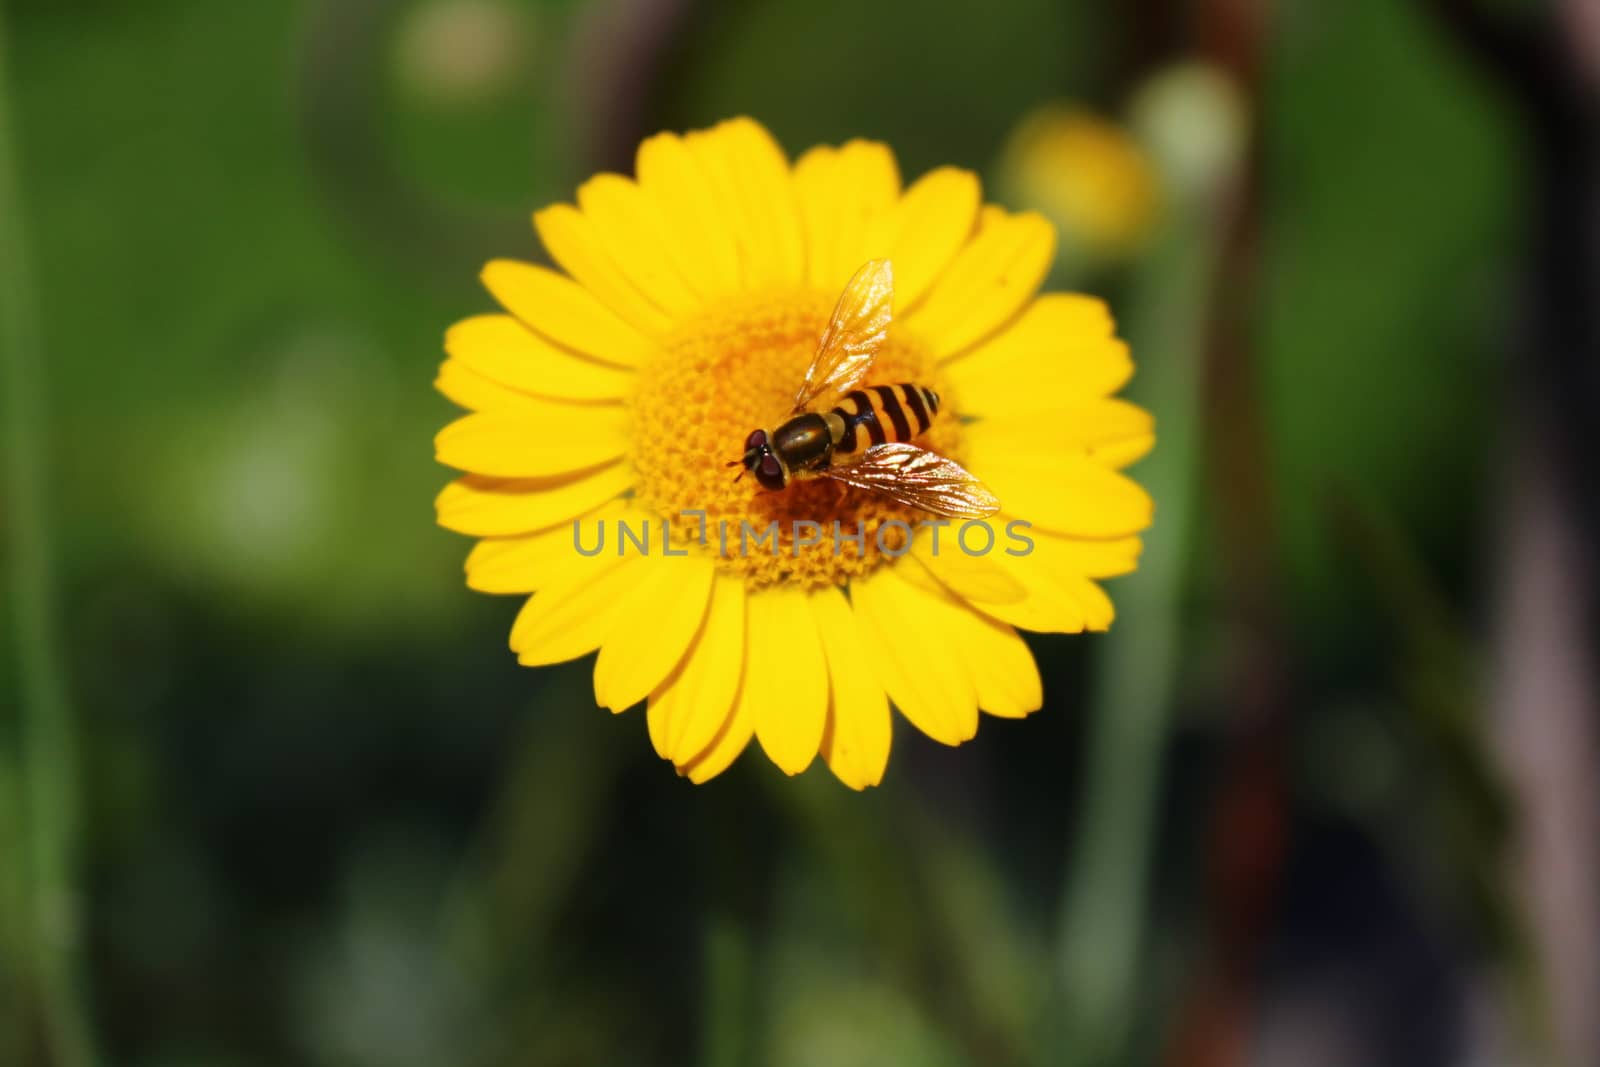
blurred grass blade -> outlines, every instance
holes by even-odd
[[[1345,484],[1330,492],[1330,518],[1342,542],[1372,586],[1392,635],[1405,719],[1400,725],[1423,752],[1417,770],[1428,848],[1419,852],[1442,867],[1445,905],[1461,909],[1497,980],[1523,1053],[1534,1063],[1559,1063],[1550,992],[1546,987],[1538,945],[1514,877],[1518,832],[1526,833],[1515,796],[1501,768],[1489,725],[1483,676],[1488,659],[1450,609],[1413,542],[1375,497]]]
[[[1197,310],[1207,272],[1203,257],[1187,238],[1175,234],[1152,251],[1139,284],[1145,287],[1127,331],[1136,351],[1161,354],[1142,363],[1144,387],[1137,395],[1157,413],[1159,445],[1139,474],[1160,508],[1159,518],[1147,534],[1138,572],[1118,591],[1119,619],[1102,644],[1097,691],[1088,712],[1082,815],[1062,908],[1059,964],[1065,1004],[1059,1041],[1069,1042],[1082,1063],[1116,1063],[1132,1019],[1161,756],[1167,728],[1178,649],[1178,601],[1193,488],[1193,394],[1199,330]],[[1189,337],[1177,323],[1194,324]]]
[[[1081,820],[1061,905],[1058,971],[1062,1001],[1049,1035],[1055,1062],[1101,1064],[1125,1062],[1140,994],[1137,987],[1160,768],[1179,653],[1179,601],[1195,488],[1199,380],[1210,295],[1220,253],[1218,191],[1237,165],[1243,142],[1236,95],[1215,71],[1194,67],[1176,69],[1154,79],[1135,106],[1136,118],[1167,182],[1166,216],[1134,273],[1124,330],[1141,368],[1127,395],[1152,410],[1157,420],[1158,445],[1138,472],[1158,506],[1157,520],[1146,534],[1139,570],[1118,589],[1119,619],[1102,643],[1096,692],[1089,711]],[[1205,153],[1195,149],[1196,130],[1212,134]]]
[[[931,816],[923,796],[899,789],[862,796],[846,793],[831,779],[815,772],[794,780],[768,778],[768,786],[820,863],[835,879],[842,909],[871,948],[875,965],[895,989],[915,1001],[952,1053],[989,1066],[1022,1062],[1032,1018],[1034,979],[1047,965],[1047,951],[1037,948],[1010,913],[1002,874],[990,849],[945,810]]]
[[[569,1033],[541,1023],[544,1014],[575,1015],[573,991],[555,978],[561,970],[561,914],[570,907],[614,810],[617,777],[623,768],[622,750],[594,730],[591,717],[577,714],[591,698],[590,684],[582,671],[568,669],[539,682],[518,726],[519,734],[480,830],[466,849],[440,915],[443,958],[450,969],[465,976],[475,995],[458,1039],[459,1064],[500,1063],[508,1056],[507,1047],[538,1059],[524,1028],[535,1027],[538,1039],[558,1045]],[[524,1005],[524,1012],[509,1017],[501,1007],[508,1002]]]
[[[31,293],[9,91],[8,42],[4,12],[0,10],[0,357],[5,383],[0,395],[0,422],[5,430],[5,512],[7,516],[8,599],[12,612],[20,749],[21,810],[25,863],[7,865],[22,871],[28,885],[7,899],[26,902],[26,919],[16,926],[27,931],[32,965],[26,981],[43,1014],[42,1024],[50,1063],[64,1067],[84,1067],[95,1062],[78,970],[78,920],[74,869],[76,857],[75,751],[56,635],[44,466],[41,357]]]
[[[739,1067],[752,1061],[748,1051],[751,1007],[750,986],[754,978],[752,952],[747,924],[723,910],[708,918],[705,939],[705,994],[702,1042],[704,1067]]]

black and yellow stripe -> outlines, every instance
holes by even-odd
[[[881,385],[851,391],[832,412],[844,421],[844,436],[834,444],[834,457],[848,456],[885,442],[908,442],[927,430],[938,410],[939,397],[930,389],[911,383]]]

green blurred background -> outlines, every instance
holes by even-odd
[[[1564,7],[1357,0],[1333,4],[647,0],[10,0],[0,5],[0,267],[8,490],[0,509],[8,611],[0,622],[0,1064],[262,1065],[1385,1064],[1600,1063],[1593,712],[1591,511],[1539,399],[1584,352],[1535,359],[1574,334],[1539,286],[1583,230],[1550,237],[1551,176],[1591,150],[1540,125],[1554,105],[1499,68],[1482,38],[1542,41]],[[973,168],[1008,207],[1032,206],[1012,131],[1057,101],[1098,113],[1131,136],[1162,191],[1138,240],[1113,254],[1066,217],[1057,283],[1110,299],[1141,368],[1130,394],[1156,411],[1160,444],[1134,471],[1159,501],[1144,569],[1110,586],[1122,612],[1111,636],[1034,638],[1048,703],[1027,722],[992,721],[957,751],[900,728],[885,785],[855,796],[819,767],[792,781],[752,754],[711,786],[692,788],[652,754],[638,710],[616,719],[591,707],[587,662],[526,672],[504,648],[515,605],[462,587],[465,541],[433,526],[431,437],[451,412],[430,387],[446,325],[491,306],[475,275],[489,257],[539,257],[527,217],[599,169],[626,169],[641,136],[751,113],[791,151],[866,135],[892,144],[908,177],[945,162]],[[1593,80],[1560,98],[1593,117]],[[1539,561],[1579,561],[1546,590]]]

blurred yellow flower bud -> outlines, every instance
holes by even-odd
[[[1048,104],[1025,117],[1011,136],[1001,163],[1001,180],[1015,205],[1038,210],[1058,225],[1063,257],[1085,263],[1122,258],[1138,250],[1157,216],[1159,197],[1156,175],[1143,149],[1123,128],[1074,105]]]

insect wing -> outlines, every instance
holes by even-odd
[[[901,443],[888,443],[869,448],[859,461],[820,472],[828,477],[854,487],[880,493],[904,504],[944,516],[956,518],[983,518],[999,511],[1000,502],[973,474],[952,460],[918,446]]]
[[[797,393],[793,409],[796,414],[807,409],[820,397],[832,401],[853,389],[865,376],[885,338],[892,318],[893,278],[889,259],[870,260],[858,270],[843,290],[829,323],[821,337],[816,354]]]

